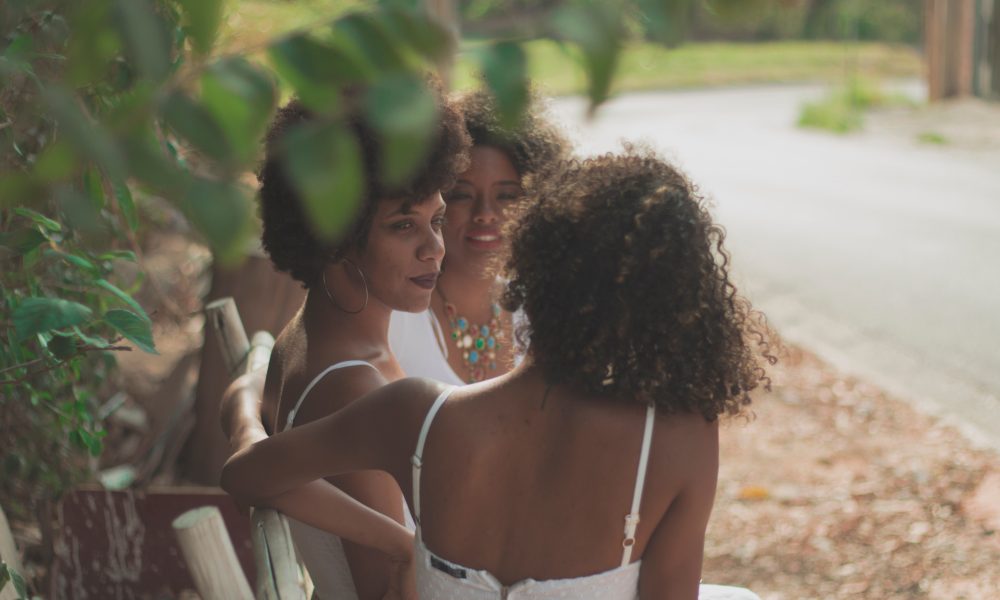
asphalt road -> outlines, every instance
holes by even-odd
[[[976,442],[1000,447],[1000,155],[918,144],[912,135],[865,134],[841,136],[799,129],[794,125],[801,102],[823,94],[822,86],[772,86],[766,87],[625,95],[602,107],[593,121],[583,119],[583,102],[575,98],[554,101],[554,112],[567,126],[581,153],[616,151],[622,139],[647,142],[682,167],[715,202],[717,219],[727,228],[738,281],[786,339],[804,345],[843,369],[878,384],[957,425]],[[904,91],[919,98],[923,89],[912,83]]]

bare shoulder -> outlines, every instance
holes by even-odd
[[[393,415],[395,420],[401,423],[422,423],[424,417],[438,396],[450,386],[434,380],[415,377],[409,377],[385,385],[371,393],[366,399],[374,407]]]
[[[718,464],[719,438],[719,420],[709,421],[699,414],[686,413],[678,414],[666,414],[658,413],[655,421],[653,441],[651,450],[653,455],[668,458],[662,461],[653,461],[653,468],[675,469],[682,464],[688,472],[714,472]]]

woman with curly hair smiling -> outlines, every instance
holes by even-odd
[[[245,431],[223,473],[222,486],[233,494],[265,506],[290,489],[326,475],[365,469],[383,469],[401,485],[417,522],[414,556],[415,584],[401,575],[402,595],[424,599],[674,599],[755,597],[746,590],[699,588],[705,530],[712,507],[718,471],[718,424],[720,416],[741,414],[750,402],[749,392],[768,382],[761,359],[771,360],[768,328],[730,283],[722,229],[714,223],[692,184],[678,171],[651,153],[628,148],[625,153],[571,163],[555,174],[529,182],[524,214],[509,228],[511,251],[505,267],[504,307],[524,310],[529,321],[517,333],[530,343],[525,360],[507,375],[460,388],[428,380],[407,379],[382,387],[346,409],[303,428],[265,439],[263,431]],[[343,495],[328,507],[329,528],[398,556],[407,538]],[[263,469],[281,473],[265,480],[255,475]]]
[[[382,142],[363,111],[364,88],[344,90],[344,116],[317,115],[295,99],[279,110],[266,137],[265,159],[259,175],[263,246],[277,270],[286,271],[307,289],[303,305],[277,337],[263,387],[263,405],[257,409],[272,432],[283,431],[334,413],[365,393],[404,376],[389,347],[386,333],[392,310],[419,311],[427,309],[445,252],[441,233],[445,208],[441,194],[467,166],[469,141],[459,111],[439,96],[437,132],[420,169],[408,182],[389,185],[381,175]],[[366,192],[355,217],[340,240],[328,244],[314,234],[299,193],[285,166],[285,144],[296,132],[334,122],[358,140]],[[325,532],[292,518],[289,526],[321,599],[381,598],[386,591],[390,563],[385,556],[361,545],[344,542]],[[331,477],[329,482],[402,527],[406,511],[398,485],[385,474],[372,471]],[[331,486],[319,484],[290,493],[278,506],[291,517],[311,515],[309,509],[300,512],[302,506],[322,506]],[[257,475],[265,478],[275,475],[264,470]]]
[[[456,105],[463,114],[472,143],[469,168],[459,175],[455,184],[444,196],[447,204],[446,221],[443,229],[446,251],[443,267],[429,310],[419,313],[395,312],[390,323],[390,344],[407,375],[426,377],[453,384],[471,383],[505,373],[513,366],[512,315],[500,308],[499,299],[502,286],[496,277],[496,258],[504,246],[503,227],[511,208],[523,195],[522,179],[548,167],[568,155],[569,145],[544,113],[541,99],[533,95],[522,119],[513,127],[503,127],[491,94],[484,88],[458,95]]]

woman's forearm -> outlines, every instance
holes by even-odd
[[[408,560],[412,554],[414,534],[393,519],[364,505],[325,480],[317,480],[299,487],[268,500],[266,504],[293,518],[353,542],[377,549],[395,560]]]
[[[264,380],[263,369],[237,378],[224,393],[220,408],[220,422],[224,433],[229,440],[232,454],[268,436],[262,421],[261,408],[261,396]]]

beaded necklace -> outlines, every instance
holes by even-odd
[[[500,345],[496,338],[499,328],[501,309],[497,303],[491,301],[490,306],[491,316],[488,324],[478,325],[470,323],[468,319],[458,315],[455,305],[449,302],[440,287],[436,287],[442,299],[449,326],[450,338],[461,354],[470,382],[479,382],[487,377],[487,372],[496,370],[496,358]]]

